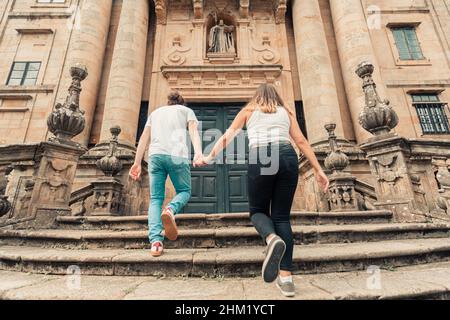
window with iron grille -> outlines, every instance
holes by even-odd
[[[14,62],[6,85],[35,85],[36,83],[41,64],[40,62]]]
[[[408,26],[406,27],[396,27],[392,29],[395,40],[396,45],[399,53],[400,60],[423,60],[424,56],[418,39],[415,27]]]
[[[439,101],[439,97],[435,94],[412,94],[413,104],[417,111],[421,126],[424,134],[449,134],[450,132],[448,119],[444,108],[448,108],[448,105]]]

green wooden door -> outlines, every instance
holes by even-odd
[[[240,135],[233,143],[223,154],[219,156],[216,164],[202,168],[192,168],[192,198],[184,210],[185,213],[219,213],[248,212],[247,179],[248,143],[245,130]],[[190,106],[195,112],[201,124],[203,143],[203,148],[208,152],[211,150],[212,146],[222,135],[231,124],[236,116],[242,108],[242,104],[196,104]]]

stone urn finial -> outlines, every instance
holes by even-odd
[[[356,73],[363,81],[363,88],[365,95],[365,106],[359,117],[360,123],[364,129],[377,136],[387,134],[398,125],[399,121],[398,115],[390,105],[389,100],[381,100],[378,94],[375,83],[372,76],[374,71],[374,66],[368,62],[361,62],[358,66]]]
[[[80,103],[80,94],[82,90],[81,83],[88,75],[87,67],[77,64],[69,70],[72,78],[72,82],[69,88],[69,93],[64,104],[59,103],[55,106],[55,110],[48,116],[47,124],[50,132],[56,136],[50,139],[52,141],[71,145],[75,143],[70,140],[84,131],[85,125],[84,111],[80,110],[79,101]]]
[[[3,181],[0,187],[0,218],[4,216],[10,211],[12,207],[10,202],[9,202],[8,198],[5,194],[7,185],[8,179],[9,174],[12,172],[13,168],[12,166],[8,166],[5,171],[4,178],[4,183]]]
[[[122,170],[123,166],[120,160],[117,158],[116,154],[118,143],[118,138],[121,132],[121,128],[119,126],[115,126],[110,129],[112,136],[110,141],[109,148],[107,155],[97,161],[97,167],[108,177],[113,177],[119,173]]]
[[[329,137],[329,143],[331,151],[325,160],[325,167],[329,170],[333,171],[333,174],[343,171],[349,164],[349,160],[346,154],[343,153],[338,147],[336,139],[337,139],[335,132],[336,128],[336,124],[330,123],[325,125],[325,129],[327,130]]]

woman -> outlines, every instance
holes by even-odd
[[[313,150],[301,131],[294,113],[284,103],[273,85],[262,84],[250,102],[237,116],[230,128],[216,144],[208,157],[200,160],[199,165],[205,165],[212,162],[223,149],[227,147],[246,125],[250,144],[250,163],[248,169],[248,187],[251,221],[268,246],[262,271],[264,282],[271,283],[277,280],[277,286],[285,296],[291,297],[295,296],[295,288],[292,277],[294,240],[290,220],[291,209],[299,178],[298,167],[298,156],[291,144],[291,139],[310,162],[314,170],[317,182],[324,192],[328,190],[329,182],[316,157]]]

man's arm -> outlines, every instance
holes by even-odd
[[[150,141],[151,133],[151,128],[147,126],[144,130],[139,142],[136,154],[135,161],[130,171],[130,175],[133,180],[138,181],[141,176],[142,171],[142,167],[141,164],[146,150],[149,145]]]
[[[203,157],[202,142],[199,134],[198,127],[198,122],[196,121],[190,121],[188,125],[189,130],[189,134],[194,148],[195,157],[194,155],[194,166],[196,166],[196,162]]]

